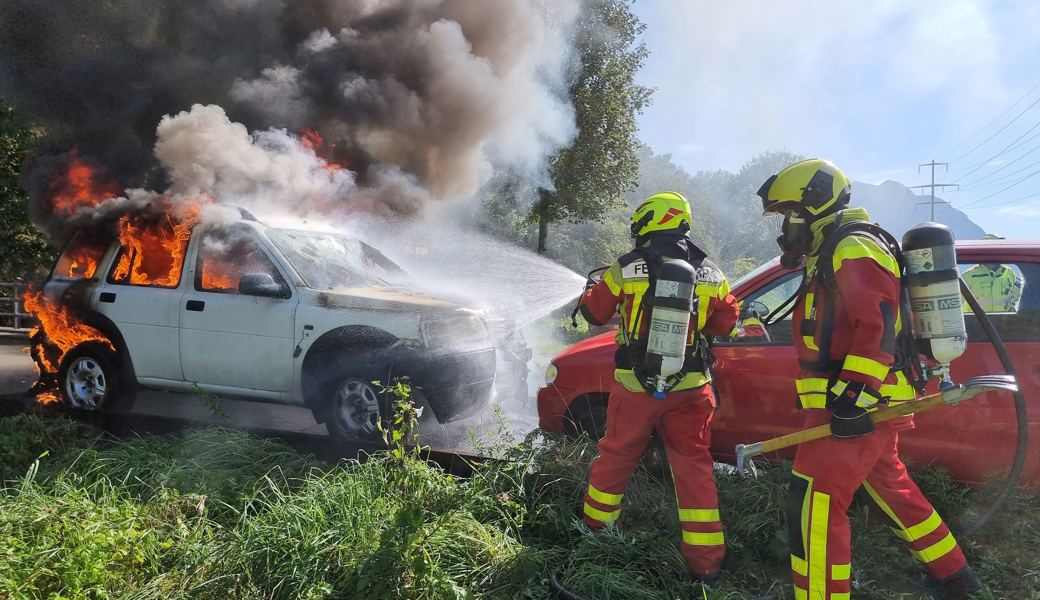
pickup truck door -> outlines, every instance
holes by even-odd
[[[179,304],[181,358],[185,380],[216,388],[236,388],[249,395],[248,390],[287,394],[292,389],[295,339],[295,318],[298,296],[256,232],[246,226],[201,229],[193,241],[189,255],[190,267],[188,284]]]

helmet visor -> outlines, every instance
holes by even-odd
[[[777,179],[777,175],[772,175],[762,185],[757,192],[757,195],[761,198],[763,210],[763,215],[769,215],[780,214],[778,207],[779,203],[769,199],[769,191],[773,184]]]

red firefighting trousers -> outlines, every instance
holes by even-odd
[[[623,495],[629,480],[655,429],[663,442],[673,474],[682,532],[681,550],[692,572],[702,575],[718,572],[725,550],[710,452],[710,425],[715,403],[710,386],[670,393],[661,401],[644,394],[630,391],[616,383],[609,398],[606,432],[599,444],[599,455],[592,465],[583,508],[583,518],[591,528],[598,529],[618,519]]]
[[[895,534],[906,542],[910,550],[934,579],[943,580],[953,575],[967,563],[962,551],[945,523],[909,476],[898,456],[898,433],[911,425],[908,418],[877,424],[874,434],[848,439],[826,438],[801,445],[796,453],[788,505],[794,594],[796,600],[840,600],[850,598],[851,572],[850,531],[847,511],[854,494],[861,484],[890,520]],[[829,421],[829,411],[811,410],[807,416],[806,428]]]

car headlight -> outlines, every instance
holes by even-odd
[[[546,369],[545,374],[545,379],[546,385],[552,385],[558,377],[559,371],[555,364],[549,363]]]

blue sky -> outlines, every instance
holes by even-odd
[[[961,182],[963,191],[939,193],[988,231],[1010,238],[1040,238],[1040,2],[1025,0],[994,2],[963,0],[928,1],[772,0],[637,0],[634,9],[647,27],[643,37],[651,53],[639,81],[656,89],[653,105],[640,117],[641,138],[659,153],[668,153],[687,170],[738,169],[747,159],[763,151],[786,149],[796,153],[830,158],[852,178],[876,184],[891,178],[909,186],[928,183],[929,173],[916,165],[932,160],[951,163],[948,174],[938,169],[936,182]]]

